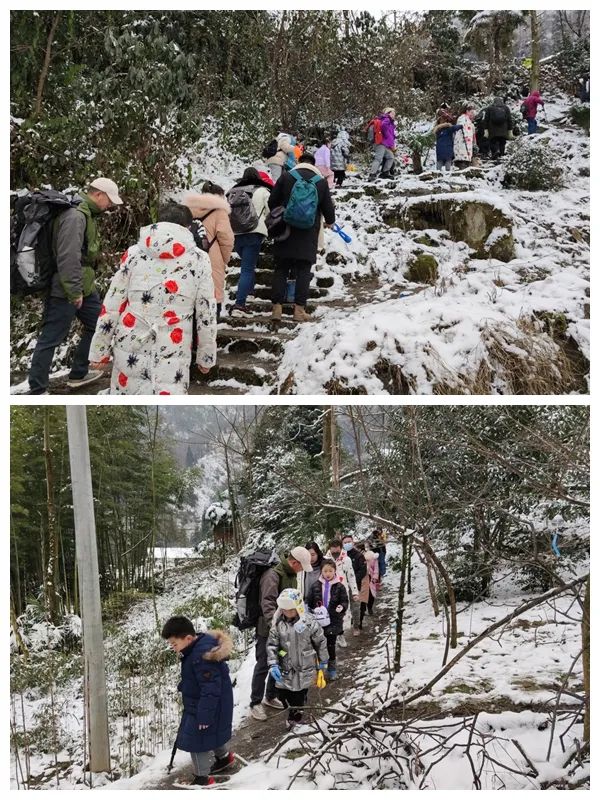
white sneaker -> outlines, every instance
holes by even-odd
[[[101,370],[89,370],[87,374],[83,378],[77,379],[67,379],[67,386],[71,388],[77,388],[86,385],[95,381],[102,377],[103,373]]]
[[[268,718],[265,710],[261,704],[257,704],[250,707],[250,712],[253,718],[260,721],[264,721]]]
[[[347,642],[344,636],[342,635],[337,638],[336,643],[338,646],[343,647],[347,647]]]
[[[285,708],[284,704],[277,698],[269,699],[265,698],[263,701],[263,705],[264,705],[281,710]]]

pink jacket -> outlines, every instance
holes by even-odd
[[[211,264],[212,275],[215,288],[215,298],[218,303],[222,303],[224,299],[225,274],[234,244],[234,236],[229,219],[231,211],[229,204],[224,197],[210,193],[202,194],[188,193],[183,200],[184,204],[190,208],[195,219],[200,219],[208,214],[203,223],[209,242],[214,241],[208,252]]]
[[[379,565],[378,560],[376,557],[375,559],[368,561],[368,569],[367,574],[369,578],[369,582],[370,590],[371,594],[375,597],[377,596],[377,591],[379,587]]]
[[[538,91],[533,91],[523,102],[524,107],[525,105],[526,111],[526,117],[529,119],[533,119],[536,117],[538,104],[544,106],[545,102]]]

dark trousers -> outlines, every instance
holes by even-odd
[[[241,259],[240,274],[236,297],[236,305],[244,306],[248,295],[253,293],[255,281],[255,272],[259,257],[260,250],[265,237],[261,234],[257,233],[248,233],[235,235],[235,249]]]
[[[368,608],[369,615],[372,615],[375,598],[373,594],[369,590],[369,597],[368,602],[361,602],[360,617],[360,627],[362,628],[364,617]]]
[[[266,646],[268,637],[258,636],[257,634],[255,647],[256,663],[252,679],[250,706],[256,705],[262,702],[264,696],[270,700],[276,698],[276,688],[274,679],[269,673]],[[266,682],[266,692],[265,689],[265,680]]]
[[[338,634],[327,634],[326,637],[327,646],[329,659],[329,663],[336,661],[336,641]]]
[[[100,298],[96,292],[83,298],[82,306],[78,309],[65,298],[47,297],[44,312],[42,327],[33,355],[29,375],[30,390],[34,394],[40,394],[48,389],[50,371],[55,350],[68,336],[73,321],[76,316],[83,325],[83,333],[75,352],[69,377],[73,379],[83,378],[88,372],[89,364],[88,355],[101,308]]]
[[[492,158],[497,158],[505,155],[506,138],[502,137],[492,137],[490,140],[490,149]]]
[[[296,305],[304,306],[307,304],[310,282],[312,277],[311,269],[312,265],[311,262],[297,259],[276,259],[272,287],[272,302],[275,304],[283,304],[286,300],[288,275],[291,271],[292,278],[296,279],[295,300]]]
[[[285,688],[277,687],[277,694],[282,703],[289,709],[288,714],[289,721],[300,722],[302,719],[303,709],[307,701],[308,689],[293,691]]]
[[[346,174],[345,170],[333,170],[334,178],[334,185],[341,187],[343,184]]]

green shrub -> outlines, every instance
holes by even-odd
[[[563,185],[563,173],[556,156],[548,147],[548,143],[535,137],[529,136],[516,141],[505,162],[505,175],[503,184],[507,187],[530,191],[549,190],[555,189]]]
[[[589,105],[573,105],[569,111],[569,115],[573,123],[583,128],[589,136],[590,130],[590,109]]]

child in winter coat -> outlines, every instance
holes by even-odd
[[[368,593],[366,601],[361,598],[360,621],[360,628],[362,628],[364,618],[366,611],[371,616],[373,613],[373,608],[374,604],[380,584],[379,567],[379,561],[378,554],[373,551],[367,550],[364,555],[367,563]]]
[[[436,137],[436,153],[437,169],[441,171],[451,171],[454,158],[454,133],[459,130],[462,130],[463,125],[457,125],[453,124],[453,119],[449,113],[440,111],[433,131]]]
[[[229,636],[221,630],[215,630],[202,634],[197,634],[191,621],[185,617],[172,617],[165,623],[161,634],[175,652],[181,655],[181,680],[178,686],[183,698],[183,714],[176,740],[177,748],[189,752],[192,760],[194,775],[191,785],[206,786],[214,784],[215,780],[212,775],[225,769],[233,763],[235,754],[229,751],[229,742],[232,733],[233,693],[228,667],[225,662],[232,653],[232,642]],[[213,751],[217,759],[212,760]]]
[[[343,579],[337,575],[336,564],[332,559],[323,559],[321,566],[321,573],[319,578],[311,587],[309,592],[308,603],[309,608],[323,629],[326,639],[329,658],[327,668],[327,676],[331,681],[337,677],[336,664],[336,640],[343,632],[343,619],[349,604],[349,597]]]
[[[317,667],[324,670],[327,665],[327,645],[323,630],[314,617],[305,611],[302,595],[298,589],[289,588],[283,590],[276,601],[278,609],[274,615],[267,644],[267,660],[271,674],[276,683],[278,698],[289,708],[287,726],[291,730],[301,722],[309,688],[315,681]]]
[[[335,185],[341,187],[346,176],[346,166],[350,151],[350,142],[348,133],[342,129],[336,134],[331,143],[331,151],[330,166],[333,172]]]
[[[122,255],[120,267],[113,277],[104,301],[91,345],[89,358],[93,368],[103,368],[113,360],[110,394],[164,395],[187,393],[192,352],[193,320],[195,312],[197,337],[197,363],[201,372],[207,373],[216,362],[216,307],[209,258],[197,248],[191,231],[192,215],[187,206],[171,203],[159,209],[158,222],[141,229],[139,242]]]
[[[475,115],[475,107],[471,105],[464,105],[462,111],[456,122],[461,129],[454,133],[454,151],[455,165],[459,170],[470,166],[473,156],[476,137],[474,121]]]
[[[229,218],[231,211],[229,204],[225,198],[223,188],[207,180],[202,187],[202,194],[187,194],[183,202],[192,212],[194,219],[200,221],[204,227],[209,245],[208,254],[210,259],[217,306],[217,317],[219,317],[224,299],[225,277],[234,242],[234,237]]]
[[[315,161],[315,165],[327,181],[330,189],[333,188],[334,182],[334,174],[331,168],[331,162],[330,139],[324,139],[320,147],[314,152]]]

